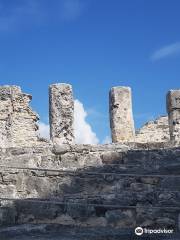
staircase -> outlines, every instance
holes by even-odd
[[[24,239],[28,240],[33,239],[61,239],[66,240],[83,239],[120,239],[124,240],[128,239],[180,239],[179,229],[180,225],[180,148],[154,148],[140,147],[132,149],[125,147],[114,146],[110,147],[107,146],[100,149],[92,149],[86,148],[56,151],[38,149],[37,151],[27,150],[14,154],[12,150],[9,156],[1,151],[0,168],[0,239]],[[148,229],[166,229],[173,230],[174,234],[144,234],[140,236],[135,236],[134,229],[137,227],[142,227]]]

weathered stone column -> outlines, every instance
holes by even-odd
[[[115,142],[130,141],[134,141],[135,130],[134,129],[134,123],[132,111],[131,88],[127,87],[113,87],[110,91],[109,98],[109,102],[110,122],[111,132],[112,138],[112,142],[117,143]]]
[[[167,104],[167,108],[168,116],[169,126],[170,138],[171,140],[180,142],[180,90],[170,90],[167,94],[167,100],[166,98]]]
[[[33,111],[29,105],[29,103],[32,99],[31,95],[23,93],[20,87],[16,86],[10,86],[0,86],[0,147],[4,148],[11,147],[33,146],[39,143],[38,133],[37,131],[38,129],[37,122],[39,119],[38,115]]]
[[[54,84],[50,85],[49,90],[49,107],[50,129],[50,135],[51,139],[54,144],[73,144],[74,140],[74,131],[73,127],[74,119],[74,105],[72,87],[71,85],[63,83],[58,83],[60,84]]]

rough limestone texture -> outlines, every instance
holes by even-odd
[[[170,90],[167,94],[167,110],[169,119],[169,123],[170,139],[174,141],[180,141],[180,90]]]
[[[113,143],[127,141],[133,141],[134,139],[135,132],[134,127],[134,123],[132,111],[131,88],[127,87],[113,87],[110,91],[109,101],[110,121],[112,140]]]
[[[28,106],[30,96],[22,93],[19,87],[2,87],[0,93],[0,121],[1,137],[0,142],[4,144],[5,148],[0,146],[0,239],[38,239],[64,239],[72,240],[76,239],[99,240],[109,239],[120,240],[138,239],[134,234],[135,227],[139,226],[151,229],[173,229],[179,236],[175,238],[167,236],[167,239],[180,239],[180,143],[175,141],[169,141],[167,117],[162,117],[148,123],[134,136],[134,126],[132,115],[130,89],[124,88],[111,90],[111,114],[113,121],[112,127],[113,133],[118,133],[122,142],[118,143],[99,145],[84,145],[68,144],[73,142],[73,107],[72,90],[70,85],[61,84],[51,86],[50,91],[51,135],[54,144],[45,142],[35,145],[22,145],[25,138],[27,143],[36,143],[36,137],[32,138],[37,131],[31,129],[35,124],[37,117]],[[173,112],[177,111],[177,106],[170,100],[169,109]],[[56,236],[52,238],[52,234],[46,234],[50,229],[59,231]],[[26,232],[18,238],[14,237],[25,227]],[[165,239],[165,236],[155,235],[151,239]],[[21,142],[12,147],[12,140]],[[43,233],[45,237],[40,237],[37,229]]]
[[[104,233],[102,238],[97,238],[97,240],[104,239],[114,239],[106,237],[107,235],[102,228],[111,229],[113,232],[118,230],[119,232],[115,239],[137,239],[132,236],[128,238],[121,238],[119,234],[125,229],[134,233],[134,227],[139,226],[155,229],[164,228],[180,231],[179,219],[180,215],[180,148],[167,147],[165,142],[160,148],[157,142],[155,146],[146,144],[128,144],[111,144],[102,146],[82,145],[48,147],[18,148],[0,149],[0,159],[8,164],[0,169],[0,235],[2,239],[1,231],[5,230],[8,232],[10,226],[14,227],[15,234],[17,231],[16,227],[28,226],[32,224],[37,225],[42,229],[42,224],[51,224],[52,228],[59,228],[66,225],[70,231],[75,227],[79,227],[85,231],[86,227],[90,227],[93,232],[97,227],[99,232]],[[32,159],[37,159],[30,168],[28,161]],[[46,160],[48,164],[53,161],[53,165],[44,167]],[[70,168],[74,164],[78,167],[75,171]],[[11,165],[16,160],[17,167]],[[69,239],[77,239],[77,235],[72,235],[76,238],[66,238]],[[23,239],[29,239],[27,234]]]
[[[62,83],[63,84],[54,84],[50,85],[49,92],[49,109],[50,131],[50,135],[51,139],[54,144],[73,144],[74,140],[74,131],[73,127],[74,119],[74,105],[72,87],[71,85]]]
[[[38,115],[30,109],[29,103],[32,98],[29,94],[22,93],[21,88],[16,86],[1,86],[0,89],[0,147],[5,147],[3,148],[18,146],[30,146],[36,144],[38,141],[38,135],[37,133],[38,127],[36,123],[38,119]]]
[[[150,142],[167,142],[170,140],[169,131],[168,117],[166,116],[161,116],[155,120],[149,121],[141,128],[136,132],[135,142],[139,142],[145,143]]]

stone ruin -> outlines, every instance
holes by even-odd
[[[32,98],[29,94],[22,93],[21,88],[16,86],[4,86],[0,88],[0,147],[4,148],[18,146],[31,145],[37,142],[38,140],[37,132],[38,128],[37,122],[39,119],[38,115],[29,107],[29,103]]]
[[[112,140],[113,142],[130,141],[134,141],[135,135],[134,123],[132,111],[132,110],[131,89],[127,87],[113,87],[110,91],[109,102],[110,110],[109,108],[110,114],[110,121]]]
[[[75,144],[73,123],[74,115],[74,107],[72,87],[68,84],[52,84],[49,89],[50,141],[46,141],[39,137],[37,124],[38,116],[29,106],[31,95],[22,93],[20,87],[12,86],[0,86],[0,239],[6,240],[33,239],[60,239],[101,240],[108,239],[115,240],[138,239],[134,232],[135,227],[154,229],[172,229],[173,233],[170,239],[180,239],[180,130],[180,90],[170,90],[167,95],[167,116],[163,116],[147,123],[140,129],[135,131],[132,107],[131,89],[127,87],[114,87],[110,90],[109,101],[110,124],[112,137],[112,144],[98,145],[91,145]],[[169,239],[162,234],[151,236],[151,239]]]
[[[173,141],[178,142],[180,138],[180,90],[170,90],[167,95],[167,110],[168,116],[163,116],[148,122],[140,129],[135,131],[132,107],[132,102],[131,89],[128,87],[114,87],[110,90],[109,97],[109,106],[110,124],[112,140],[113,143],[134,142],[144,143],[153,142],[166,142]],[[0,91],[0,147],[5,148],[19,146],[31,146],[41,143],[40,138],[38,135],[38,127],[37,122],[39,119],[38,115],[32,110],[29,104],[32,98],[29,94],[22,93],[20,87],[14,86],[1,86]],[[52,84],[49,88],[49,111],[50,133],[50,139],[53,144],[74,144],[74,129],[73,125],[74,121],[74,106],[72,86],[71,85],[62,83],[63,84]]]
[[[67,84],[54,84],[50,86],[49,91],[49,103],[50,109],[49,107],[50,125],[50,135],[53,143],[62,144],[73,144],[74,142],[74,131],[73,127],[74,115],[74,105],[72,89],[71,85]]]
[[[156,119],[156,120],[147,122],[141,129],[135,131],[132,107],[131,89],[128,87],[114,87],[110,90],[109,97],[109,109],[111,133],[113,143],[134,142],[144,143],[153,142],[160,142],[179,141],[180,137],[180,90],[170,90],[167,95],[167,110],[168,116],[163,116]],[[37,122],[39,119],[38,115],[32,110],[29,104],[32,98],[29,94],[22,93],[20,87],[14,86],[1,86],[0,91],[0,147],[5,148],[19,146],[31,146],[41,143],[38,133],[38,127]],[[49,111],[50,133],[50,138],[52,143],[61,145],[66,144],[75,144],[73,124],[74,120],[74,106],[72,86],[71,85],[62,83],[63,84],[52,84],[49,88]]]

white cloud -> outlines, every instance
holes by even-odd
[[[38,130],[40,137],[42,137],[48,139],[50,138],[50,132],[49,125],[42,122],[40,122],[38,123],[39,127],[39,132]]]
[[[84,108],[83,104],[78,100],[75,100],[74,113],[74,121],[75,135],[76,143],[91,144],[95,144],[99,143],[99,139],[97,137],[95,131],[94,133],[90,125],[87,121],[86,118],[88,114],[87,113]]]
[[[110,136],[106,136],[102,142],[102,144],[108,144],[112,143],[111,137]]]
[[[90,125],[87,121],[86,118],[88,115],[83,105],[79,100],[75,100],[74,105],[74,123],[75,135],[75,139],[76,143],[81,144],[97,144],[99,143],[99,139],[97,137],[95,131],[94,133]],[[49,139],[49,125],[42,122],[39,122],[39,135],[42,137]]]
[[[10,3],[6,0],[0,0],[0,31],[14,30],[18,27],[26,27],[26,29],[28,25],[42,25],[52,23],[54,24],[66,21],[75,20],[83,14],[84,10],[85,3],[81,0],[52,0],[54,1],[49,0],[45,1],[41,0],[23,0],[15,1]]]
[[[163,47],[157,50],[152,54],[151,59],[151,60],[155,61],[166,57],[175,55],[180,54],[180,42],[176,42],[176,43],[171,44]]]

